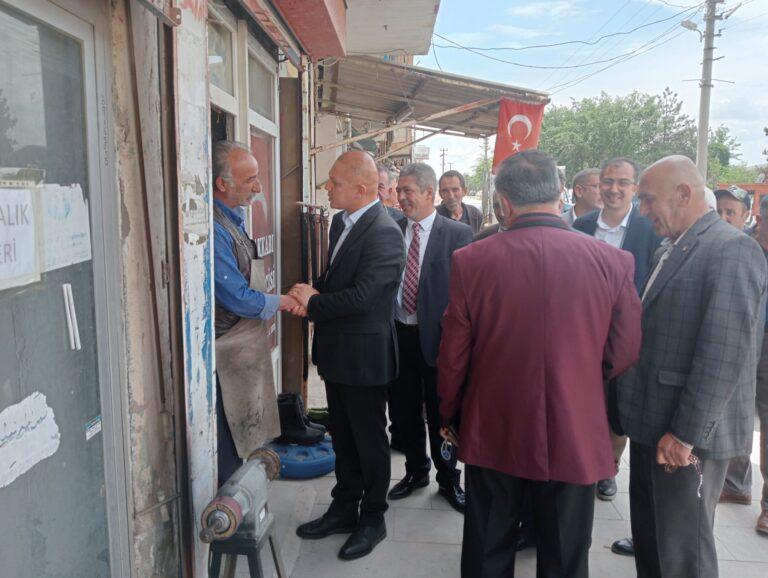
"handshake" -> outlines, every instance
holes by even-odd
[[[288,312],[299,317],[306,317],[309,299],[320,292],[309,285],[300,283],[293,286],[290,290],[287,295],[280,295],[280,301],[279,310]]]

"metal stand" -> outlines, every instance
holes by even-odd
[[[285,572],[274,532],[275,532],[274,516],[269,512],[265,529],[258,538],[247,532],[238,532],[229,539],[215,541],[210,545],[211,555],[208,578],[220,578],[222,555],[246,556],[248,561],[250,578],[264,578],[264,574],[260,556],[262,548],[268,542],[270,547],[278,578],[288,578]]]

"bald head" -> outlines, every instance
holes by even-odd
[[[642,173],[639,186],[640,211],[652,221],[657,234],[669,238],[676,239],[700,218],[710,210],[707,204],[704,180],[695,165],[689,158],[679,155],[665,157],[650,166]]]
[[[370,154],[364,151],[348,151],[340,156],[331,168],[326,186],[329,195],[330,207],[353,212],[373,202],[377,198],[378,174],[376,164]]]

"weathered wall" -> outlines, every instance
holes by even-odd
[[[111,0],[111,44],[113,109],[117,180],[120,205],[120,223],[124,348],[128,410],[128,428],[129,512],[132,522],[131,567],[134,576],[177,576],[180,567],[178,509],[175,447],[169,367],[168,304],[162,280],[166,238],[163,213],[163,187],[157,27],[157,19],[134,0]]]
[[[189,476],[189,488],[194,524],[194,576],[205,577],[208,548],[198,538],[202,511],[215,492],[215,395],[213,347],[213,322],[212,237],[212,209],[209,167],[209,120],[207,68],[207,0],[181,0],[182,23],[176,30],[176,73],[178,124],[179,212],[181,237],[179,241],[181,266],[183,342],[187,420],[187,444]]]

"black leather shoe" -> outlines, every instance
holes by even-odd
[[[327,513],[321,517],[301,525],[297,528],[296,532],[298,536],[304,539],[320,539],[333,534],[351,533],[356,531],[358,524],[358,515],[338,515]]]
[[[438,493],[443,496],[450,505],[457,511],[463,515],[465,511],[465,493],[458,483],[450,486],[440,486]]]
[[[622,538],[614,542],[611,547],[611,551],[616,554],[626,556],[634,556],[635,554],[634,546],[632,538]]]
[[[406,474],[406,476],[391,489],[388,494],[388,499],[395,500],[406,498],[412,493],[414,489],[425,487],[429,485],[429,476],[425,474],[425,475],[418,477],[411,474]]]
[[[617,485],[614,477],[598,481],[597,486],[597,498],[603,501],[611,501],[615,499],[617,491]]]
[[[387,534],[384,520],[374,525],[365,525],[359,526],[347,540],[340,550],[338,556],[341,560],[352,560],[363,557],[372,552],[376,545],[386,538]]]

